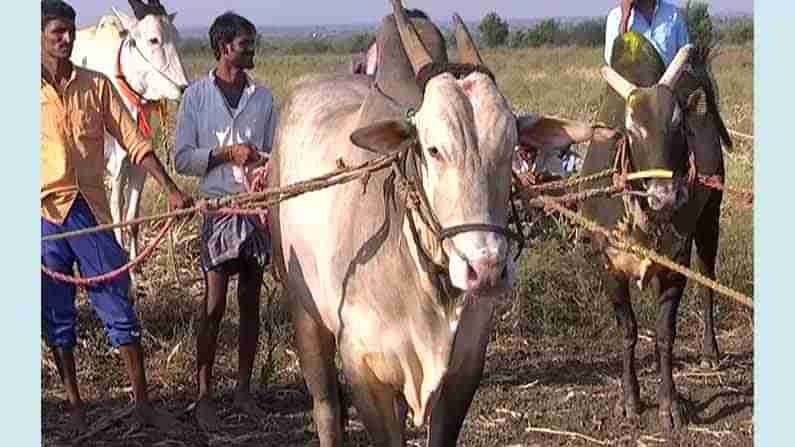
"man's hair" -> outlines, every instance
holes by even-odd
[[[43,30],[49,21],[56,19],[62,19],[74,22],[76,18],[76,11],[68,4],[61,0],[41,0],[41,25]]]
[[[213,49],[214,55],[216,60],[220,60],[222,46],[230,43],[237,37],[244,34],[256,35],[256,27],[249,21],[245,18],[231,11],[227,11],[215,19],[210,28],[209,33],[210,42]]]

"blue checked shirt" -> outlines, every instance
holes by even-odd
[[[646,37],[657,50],[666,66],[670,64],[679,49],[689,43],[689,36],[686,22],[686,18],[681,10],[668,2],[657,0],[655,10],[650,24],[642,14],[636,14],[634,8],[630,13],[628,29],[639,33]],[[617,7],[611,10],[607,18],[605,38],[605,61],[610,64],[614,40],[620,35],[621,8]]]
[[[233,171],[238,168],[231,163],[224,163],[208,171],[210,152],[218,147],[242,143],[252,143],[263,152],[270,152],[277,121],[277,115],[271,90],[247,76],[247,85],[239,102],[237,109],[231,110],[219,88],[215,85],[213,69],[208,76],[192,84],[184,93],[177,116],[175,136],[175,163],[177,172],[184,175],[200,177],[200,191],[204,196],[216,197],[245,192],[245,186]]]

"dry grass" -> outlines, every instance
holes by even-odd
[[[503,340],[526,339],[542,345],[548,340],[584,340],[615,337],[613,317],[584,247],[573,245],[565,238],[573,229],[553,221],[546,223],[521,260],[518,283],[512,298],[503,302],[491,352],[512,348]],[[148,358],[148,375],[154,396],[167,402],[166,406],[192,424],[185,412],[195,392],[195,332],[197,311],[202,295],[198,258],[197,225],[196,218],[175,234],[176,266],[172,265],[165,250],[159,250],[143,267],[137,308],[145,328],[144,343]],[[483,56],[494,71],[502,91],[511,99],[515,108],[587,120],[594,118],[605,87],[597,74],[602,49],[562,48],[486,51]],[[270,281],[266,290],[275,290],[271,308],[266,310],[267,299],[263,294],[261,350],[255,368],[258,394],[268,388],[266,402],[279,401],[299,406],[301,410],[279,409],[298,418],[278,430],[301,432],[310,426],[306,396],[299,386],[301,379],[291,341],[291,329],[274,285]],[[104,406],[122,407],[131,397],[119,355],[111,349],[102,327],[84,299],[80,299],[80,319],[79,378],[86,401],[92,402],[91,413],[102,415]],[[728,126],[744,133],[753,133],[752,49],[748,47],[723,48],[712,66],[721,90],[720,104]],[[753,226],[751,209],[732,207],[724,204],[718,280],[746,294],[753,294]],[[294,81],[304,74],[328,71],[348,61],[342,56],[283,56],[260,59],[253,76],[272,87],[280,105]],[[236,375],[237,304],[232,297],[221,329],[217,365],[218,390],[227,400]],[[43,356],[41,367],[44,443],[58,444],[57,426],[64,420],[58,406],[63,394],[54,366]],[[752,142],[737,140],[734,151],[728,155],[728,184],[751,189],[753,185]],[[719,298],[721,338],[752,324],[751,313]],[[698,333],[700,322],[696,300],[686,299],[680,314],[683,335]],[[206,437],[198,444],[188,441],[186,445],[245,445],[264,442],[250,433],[237,433],[232,438]],[[108,435],[102,445],[173,445],[159,438],[139,437],[115,444],[114,435]],[[637,298],[641,327],[653,327],[653,308],[648,297]],[[165,202],[154,186],[145,195],[145,214],[165,209]],[[214,62],[207,58],[187,61],[191,76],[204,76]],[[177,176],[186,191],[196,191],[196,180]],[[144,229],[145,241],[153,236],[151,229]],[[169,125],[173,129],[174,104]],[[478,428],[477,419],[467,423]]]

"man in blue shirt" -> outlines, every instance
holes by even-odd
[[[614,40],[622,34],[628,31],[634,31],[643,35],[651,42],[658,52],[666,66],[670,64],[679,49],[690,42],[687,26],[687,18],[679,8],[672,4],[662,0],[622,0],[620,6],[611,10],[607,18],[605,37],[605,61],[610,64]]]

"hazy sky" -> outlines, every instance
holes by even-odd
[[[389,2],[385,0],[341,0],[335,1],[311,0],[270,1],[266,0],[161,0],[169,12],[178,11],[177,26],[209,25],[214,17],[230,9],[248,18],[257,25],[294,25],[374,23],[390,11]],[[485,0],[481,1],[463,0],[404,0],[404,6],[421,8],[436,20],[448,20],[453,12],[458,12],[465,20],[476,21],[492,10],[504,18],[529,18],[551,16],[594,16],[605,15],[610,8],[619,4],[619,0]],[[100,16],[110,11],[111,5],[125,11],[130,11],[128,3],[122,0],[101,1],[93,0],[65,0],[77,10],[79,26],[90,23]],[[712,12],[740,12],[751,13],[753,9],[753,0],[706,0]],[[672,0],[677,4],[682,5],[685,0]]]

